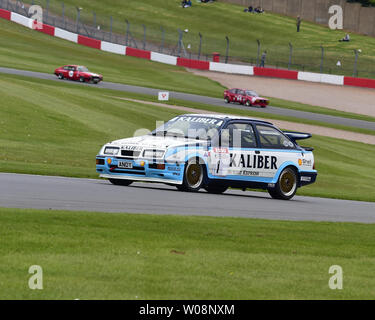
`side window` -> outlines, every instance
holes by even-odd
[[[238,90],[238,94],[244,95],[245,94],[243,90]]]
[[[256,148],[256,140],[253,128],[250,124],[244,123],[230,123],[226,128],[222,130],[221,137],[221,146],[226,147],[224,146],[235,148]]]
[[[267,126],[257,125],[257,129],[259,134],[260,141],[263,148],[284,149],[293,149],[296,147],[295,146],[291,140],[274,128]]]

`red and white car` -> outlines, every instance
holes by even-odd
[[[258,96],[258,94],[254,91],[250,90],[233,88],[234,89],[225,90],[224,93],[224,101],[227,103],[235,102],[246,105],[247,106],[254,106],[265,107],[269,104],[269,100],[265,98]]]
[[[65,66],[58,68],[54,71],[54,74],[60,79],[66,79],[83,82],[91,82],[95,84],[96,84],[103,80],[103,76],[102,75],[90,72],[85,66],[73,65],[65,65]]]

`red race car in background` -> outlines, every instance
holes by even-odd
[[[66,65],[64,66],[56,69],[54,73],[59,79],[68,79],[83,82],[91,82],[95,84],[96,84],[103,80],[103,76],[102,75],[93,73],[88,70],[85,66],[71,65]]]
[[[269,104],[269,100],[265,98],[259,97],[257,93],[253,91],[249,90],[233,88],[234,89],[225,90],[224,93],[224,101],[227,103],[235,102],[246,105],[247,106],[256,106],[265,107]]]

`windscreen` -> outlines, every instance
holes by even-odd
[[[246,93],[247,95],[252,96],[258,96],[258,94],[254,91],[247,90]]]
[[[193,139],[208,140],[212,139],[219,132],[224,120],[211,117],[197,116],[179,116],[172,119],[166,123],[162,126],[158,128],[151,133],[152,135],[169,136],[189,138]]]

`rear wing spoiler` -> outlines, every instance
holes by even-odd
[[[307,139],[312,137],[312,134],[308,133],[297,132],[291,131],[283,131],[283,133],[287,135],[292,141],[298,144],[296,140],[300,140]],[[300,146],[307,151],[312,151],[315,150],[311,147],[306,147]]]

